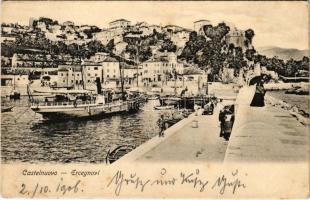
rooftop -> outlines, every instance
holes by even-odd
[[[108,23],[112,23],[120,21],[131,22],[125,19],[118,19],[110,22]]]
[[[193,22],[195,23],[204,22],[210,22],[210,20],[206,20],[202,19],[197,21]]]

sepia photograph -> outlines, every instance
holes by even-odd
[[[204,198],[258,198],[309,198],[309,163],[310,151],[309,140],[309,3],[304,1],[93,1],[2,1],[1,7],[1,193],[3,197],[42,198],[59,197],[82,198],[114,197],[173,198],[179,197]]]

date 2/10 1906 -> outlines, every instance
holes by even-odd
[[[29,186],[28,184],[22,183],[21,186],[19,193],[23,195],[27,196],[31,198],[34,198],[40,195],[43,195],[54,194],[63,196],[70,193],[72,194],[81,192],[85,192],[80,188],[81,182],[81,180],[78,180],[72,184],[65,184],[63,183],[63,179],[61,178],[59,182],[55,186],[57,187],[53,187],[50,185],[45,184],[45,185],[38,183]]]

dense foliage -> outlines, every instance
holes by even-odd
[[[229,33],[230,29],[225,23],[221,23],[216,26],[208,25],[202,27],[206,36],[199,35],[195,32],[191,32],[189,39],[184,48],[179,58],[188,61],[186,62],[197,64],[200,69],[207,71],[207,69],[211,73],[213,80],[219,79],[224,67],[230,68],[234,68],[234,75],[238,76],[240,69],[245,68],[250,68],[252,64],[258,63],[262,66],[266,66],[267,70],[272,70],[283,76],[308,76],[309,66],[309,58],[305,57],[301,60],[297,61],[292,59],[287,61],[282,60],[276,57],[269,58],[256,52],[255,48],[251,45],[255,34],[253,30],[249,29],[244,32],[244,48],[236,47],[232,44],[227,44],[224,37]]]

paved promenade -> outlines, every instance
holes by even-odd
[[[165,137],[160,138],[156,137],[150,140],[125,156],[115,163],[128,162],[238,162],[242,161],[251,162],[286,162],[290,161],[294,162],[298,161],[307,162],[309,159],[309,131],[308,126],[303,125],[287,111],[280,108],[274,107],[268,104],[264,107],[249,107],[255,91],[255,87],[247,87],[240,90],[236,103],[236,114],[235,121],[229,142],[224,141],[224,139],[219,137],[219,125],[218,118],[219,108],[216,107],[213,115],[202,115],[194,116],[194,114],[171,127],[166,132]],[[198,120],[198,128],[192,128],[192,120]]]
[[[227,145],[229,143],[219,136],[218,109],[216,108],[213,115],[202,115],[194,116],[194,114],[175,125],[177,126],[169,128],[168,130],[163,138],[156,137],[147,142],[136,149],[132,152],[126,155],[115,163],[132,161],[141,162],[208,162],[206,161],[215,162],[223,162]],[[192,120],[198,120],[198,128],[192,128]]]
[[[264,108],[254,107],[249,107],[241,106],[239,109],[233,129],[233,133],[230,139],[225,158],[225,162],[236,161],[259,161],[273,162],[290,161],[308,161],[309,157],[309,131],[308,127],[303,125],[287,112],[280,108],[277,108],[267,104]]]

